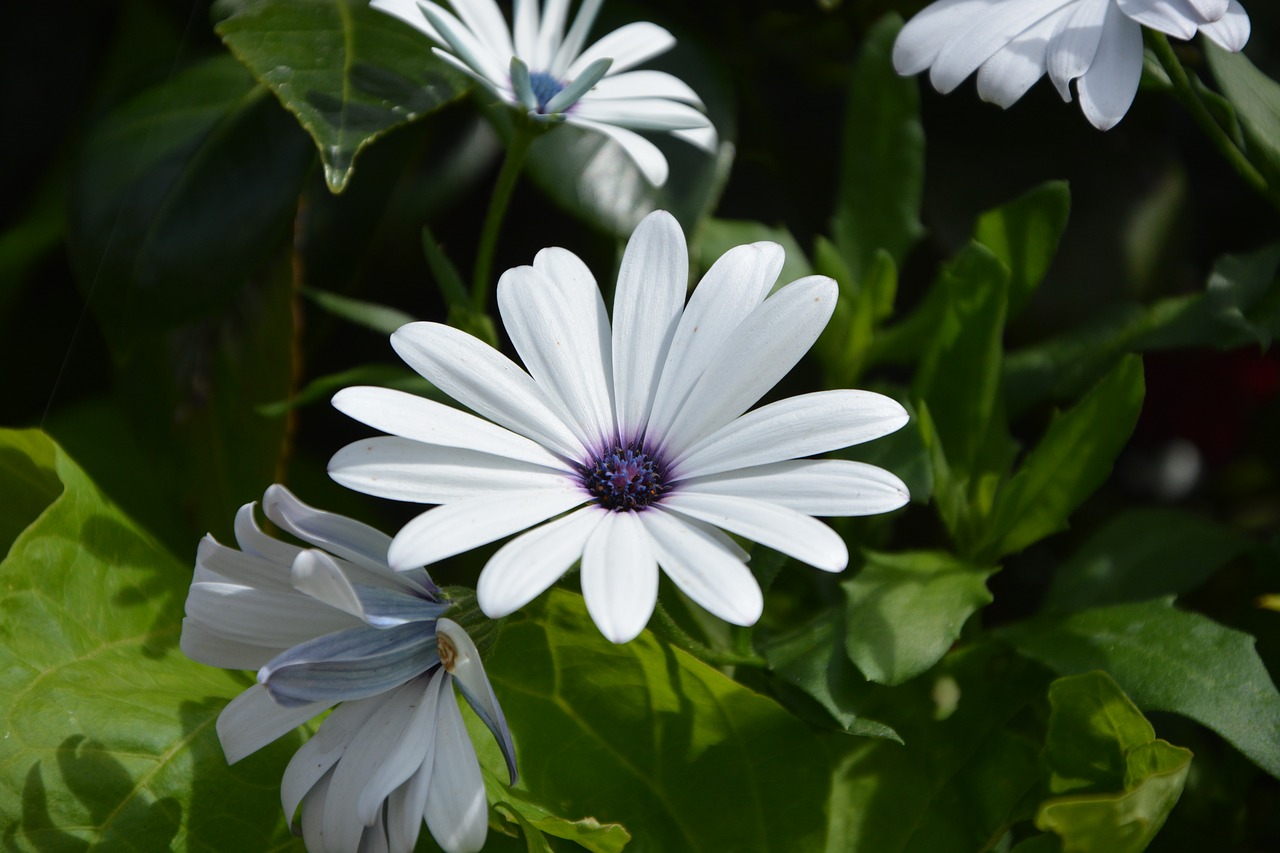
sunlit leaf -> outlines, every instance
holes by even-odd
[[[1267,178],[1273,189],[1280,183],[1280,85],[1258,69],[1244,53],[1227,51],[1210,42],[1205,47],[1205,55],[1215,79],[1234,109],[1244,133],[1249,157]]]
[[[1066,182],[1052,181],[1037,187],[1015,201],[987,212],[980,217],[973,238],[988,248],[1011,272],[1009,295],[1009,316],[1017,314],[1043,279],[1056,252],[1067,223],[1070,206],[1070,193]]]

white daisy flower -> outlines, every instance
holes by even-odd
[[[783,249],[772,242],[738,246],[714,263],[685,306],[688,272],[685,239],[674,218],[662,210],[645,217],[627,244],[616,289],[612,327],[597,283],[581,260],[563,248],[544,249],[531,265],[508,270],[498,284],[502,321],[528,372],[479,340],[449,326],[423,322],[402,326],[390,339],[399,356],[441,390],[483,417],[388,388],[346,388],[333,398],[338,410],[392,435],[353,443],[333,456],[329,472],[340,483],[368,494],[441,506],[418,515],[395,536],[387,557],[393,569],[424,565],[527,529],[491,557],[478,580],[479,607],[494,618],[512,612],[546,589],[579,559],[585,604],[603,635],[624,643],[642,631],[656,604],[659,566],[695,602],[729,623],[752,625],[762,613],[762,594],[742,551],[724,531],[748,538],[828,572],[845,569],[849,555],[841,536],[811,516],[864,515],[897,509],[910,498],[902,481],[880,468],[852,461],[799,459],[886,435],[909,420],[899,403],[874,393],[846,389],[805,394],[746,411],[792,368],[818,337],[836,305],[837,285],[825,276],[807,276],[768,295],[783,264]]]
[[[1073,79],[1084,116],[1097,128],[1107,130],[1124,117],[1136,94],[1143,66],[1142,25],[1181,39],[1191,39],[1198,31],[1228,51],[1240,51],[1250,36],[1250,20],[1238,0],[938,0],[911,19],[899,34],[894,47],[893,62],[898,74],[911,75],[929,69],[932,86],[945,95],[976,70],[979,96],[1006,109],[1047,73],[1065,101],[1070,101]]]
[[[603,0],[584,0],[566,34],[568,0],[548,0],[540,13],[537,0],[515,0],[514,32],[507,25],[495,0],[450,0],[454,14],[430,0],[373,0],[370,6],[400,18],[421,31],[440,46],[433,49],[437,55],[471,77],[504,102],[539,120],[562,121],[605,135],[619,144],[653,185],[664,185],[668,172],[667,160],[656,146],[633,130],[668,132],[714,154],[717,136],[695,91],[671,74],[653,70],[628,70],[670,49],[676,42],[668,31],[651,23],[630,23],[582,49]]]
[[[213,666],[258,670],[258,683],[233,700],[219,716],[216,728],[228,761],[233,764],[340,702],[312,738],[297,751],[282,778],[282,804],[290,822],[301,808],[301,833],[311,853],[355,853],[368,850],[412,852],[423,820],[440,846],[450,853],[480,850],[487,834],[488,811],[480,767],[454,695],[455,684],[495,736],[507,760],[512,785],[517,777],[511,735],[472,640],[459,625],[441,616],[450,606],[422,567],[393,573],[385,563],[390,538],[356,521],[308,507],[282,486],[274,485],[264,493],[263,510],[274,523],[315,548],[302,548],[272,539],[258,528],[251,503],[240,508],[234,527],[240,550],[222,546],[209,535],[200,543],[180,645],[190,658]]]

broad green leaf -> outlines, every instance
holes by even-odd
[[[186,321],[228,305],[247,279],[283,244],[297,207],[297,198],[312,161],[305,136],[262,88],[231,57],[217,57],[189,68],[125,103],[90,131],[72,178],[69,232],[72,259],[80,285],[117,351],[127,348],[139,332]]]
[[[1044,605],[1047,610],[1064,612],[1117,603],[1145,600],[1169,594],[1179,594],[1197,588],[1219,568],[1251,547],[1248,539],[1208,519],[1182,511],[1166,509],[1131,509],[1115,517],[1055,571]]]
[[[1105,480],[1136,424],[1144,396],[1143,366],[1138,356],[1128,356],[1073,408],[1055,416],[1041,441],[1027,454],[1013,478],[999,490],[983,551],[993,559],[1021,550],[1047,536],[1067,528],[1069,515]]]
[[[402,326],[414,321],[414,317],[398,309],[325,291],[306,289],[302,292],[327,312],[375,332],[388,336]]]
[[[1235,110],[1248,144],[1246,153],[1267,179],[1273,190],[1280,185],[1280,85],[1257,68],[1244,53],[1227,51],[1209,42],[1205,47],[1205,56],[1216,81]]]
[[[522,775],[517,789],[539,803],[554,803],[559,814],[592,816],[603,823],[620,822],[634,837],[627,851],[811,850],[821,843],[825,822],[824,804],[829,768],[822,742],[811,730],[772,702],[646,633],[624,645],[613,645],[600,636],[578,595],[556,590],[509,619],[487,668],[513,732]]]
[[[697,248],[700,268],[705,272],[724,253],[737,246],[763,241],[772,242],[781,246],[785,253],[785,261],[774,287],[781,286],[814,273],[813,267],[797,241],[785,226],[772,227],[760,222],[722,219],[711,217],[703,223],[697,235]]]
[[[322,160],[329,189],[335,193],[343,191],[354,169],[355,158],[372,141],[397,126],[434,111],[462,95],[470,86],[460,75],[431,52],[432,42],[423,34],[392,16],[370,9],[366,0],[242,0],[225,5],[230,13],[217,24],[216,31],[234,55],[270,90],[312,136]]]
[[[1049,691],[1051,709],[1045,755],[1051,770],[1050,790],[1056,795],[1042,803],[1035,818],[1038,827],[1062,837],[1062,849],[1074,853],[1141,853],[1158,832],[1181,795],[1192,757],[1189,751],[1156,739],[1154,729],[1112,679],[1100,671],[1055,680]]]
[[[844,120],[843,157],[832,231],[836,245],[844,257],[855,282],[861,282],[873,263],[877,251],[887,251],[896,268],[901,268],[907,253],[924,231],[918,216],[923,189],[924,134],[919,117],[918,82],[895,73],[891,59],[892,46],[903,21],[894,13],[881,19],[869,29],[850,81]]]
[[[974,239],[988,248],[1011,272],[1009,292],[1009,315],[1013,316],[1020,311],[1042,280],[1056,252],[1067,221],[1070,208],[1070,193],[1066,182],[1052,181],[1039,186],[1015,201],[983,214],[975,228]]]
[[[1169,598],[1161,600],[1099,608],[1066,615],[1045,615],[1000,631],[1023,654],[1067,675],[1099,669],[1108,673],[1141,709],[1179,713],[1214,730],[1274,777],[1280,775],[1280,695],[1255,649],[1254,637],[1225,627],[1201,615],[1175,610]]]
[[[279,774],[297,738],[287,738],[228,769],[213,724],[225,702],[249,685],[248,678],[188,661],[177,649],[183,599],[192,574],[189,565],[174,558],[99,493],[80,468],[46,436],[34,431],[0,431],[4,459],[23,457],[61,485],[61,492],[17,539],[0,568],[0,714],[5,720],[5,737],[0,740],[0,816],[9,850],[266,850],[301,849],[301,844],[289,842],[278,801]],[[0,467],[0,493],[34,495],[31,484]]]
[[[819,704],[825,713],[822,725],[832,720],[844,731],[850,734],[889,738],[900,743],[901,739],[891,728],[861,715],[861,709],[867,702],[868,682],[851,664],[843,648],[842,640],[847,634],[845,615],[839,607],[832,607],[793,631],[765,643],[762,650],[774,675],[784,683],[773,688],[784,699],[791,700],[792,690]],[[789,701],[799,714],[805,715],[807,710],[803,703]]]
[[[847,599],[845,644],[848,655],[869,680],[894,686],[912,678],[932,667],[952,646],[969,616],[993,600],[985,581],[997,568],[973,566],[945,552],[912,552],[896,554],[865,552],[865,562],[856,577],[841,584]]]
[[[880,689],[883,705],[872,710],[902,734],[905,746],[881,740],[860,743],[838,767],[831,795],[828,853],[971,853],[992,848],[1010,826],[1031,817],[1045,770],[1040,760],[1043,741],[1043,696],[1049,677],[1039,668],[989,645],[964,649],[947,656],[932,673],[893,690]]]

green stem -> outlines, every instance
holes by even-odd
[[[1213,116],[1195,88],[1186,70],[1178,59],[1166,36],[1159,32],[1145,30],[1146,41],[1172,82],[1175,94],[1186,107],[1214,145],[1245,182],[1274,205],[1280,206],[1280,197],[1270,187],[1266,179]]]
[[[521,116],[517,123],[494,189],[485,221],[475,264],[472,286],[472,306],[476,312],[486,313],[489,288],[489,282],[498,235],[517,179],[537,130],[530,121]]]
[[[713,649],[700,642],[691,636],[672,618],[660,602],[655,607],[654,616],[655,626],[666,639],[709,665],[717,667],[732,666],[744,666],[765,669],[769,668],[765,658],[752,654],[741,654]]]

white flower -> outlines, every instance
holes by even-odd
[[[584,0],[570,29],[564,33],[569,0],[548,0],[540,15],[537,0],[515,0],[514,33],[509,29],[495,0],[451,0],[455,15],[430,0],[373,0],[371,6],[406,21],[440,45],[433,52],[477,81],[503,101],[540,120],[561,120],[614,139],[633,160],[650,182],[661,187],[669,173],[666,159],[655,145],[632,130],[666,131],[710,152],[715,152],[717,136],[695,91],[671,74],[653,70],[628,70],[670,49],[676,42],[668,31],[651,23],[633,23],[616,30],[583,50],[585,40],[603,0]]]
[[[1198,31],[1228,51],[1240,51],[1250,36],[1250,20],[1238,0],[938,0],[911,19],[899,34],[892,53],[896,72],[906,76],[930,69],[930,81],[939,92],[948,93],[976,70],[979,96],[1006,108],[1018,100],[1046,72],[1065,101],[1071,101],[1071,81],[1075,80],[1081,107],[1089,122],[1103,131],[1115,125],[1126,113],[1135,96],[1143,67],[1142,25],[1182,39],[1191,39]]]
[[[355,853],[368,850],[412,852],[423,820],[440,846],[451,853],[480,850],[486,837],[488,812],[481,771],[453,692],[455,684],[499,741],[514,785],[516,774],[511,735],[471,639],[459,625],[440,616],[450,607],[423,568],[393,573],[385,563],[390,538],[354,520],[313,509],[276,484],[264,493],[263,510],[274,523],[315,548],[300,548],[268,537],[257,527],[251,503],[240,508],[234,527],[240,550],[223,546],[207,535],[200,545],[180,643],[187,656],[212,666],[258,670],[258,682],[231,702],[218,717],[217,730],[228,762],[233,764],[341,701],[292,759],[282,779],[282,804],[290,822],[301,806],[301,832],[311,853]]]
[[[563,248],[544,249],[531,265],[506,271],[497,288],[505,328],[528,372],[474,337],[444,325],[412,322],[392,334],[392,345],[405,361],[445,393],[489,420],[395,390],[367,387],[346,388],[333,398],[337,409],[393,436],[355,442],[334,455],[329,472],[338,482],[368,494],[441,506],[412,519],[394,538],[388,556],[393,569],[425,565],[554,519],[506,543],[487,563],[478,581],[478,603],[489,616],[504,616],[529,602],[581,558],[581,584],[587,608],[605,637],[628,642],[642,630],[656,605],[659,565],[690,598],[732,624],[752,625],[762,613],[762,594],[741,550],[723,530],[769,546],[820,569],[839,572],[848,564],[846,544],[815,516],[876,514],[898,508],[909,499],[901,480],[878,467],[851,461],[798,459],[886,435],[907,423],[907,412],[890,398],[864,391],[836,390],[783,399],[745,414],[809,349],[834,311],[838,288],[830,278],[810,275],[767,296],[783,264],[783,249],[769,242],[736,247],[713,264],[685,306],[688,270],[685,240],[674,218],[661,210],[645,217],[629,241],[619,274],[611,326],[597,283],[581,260]]]

